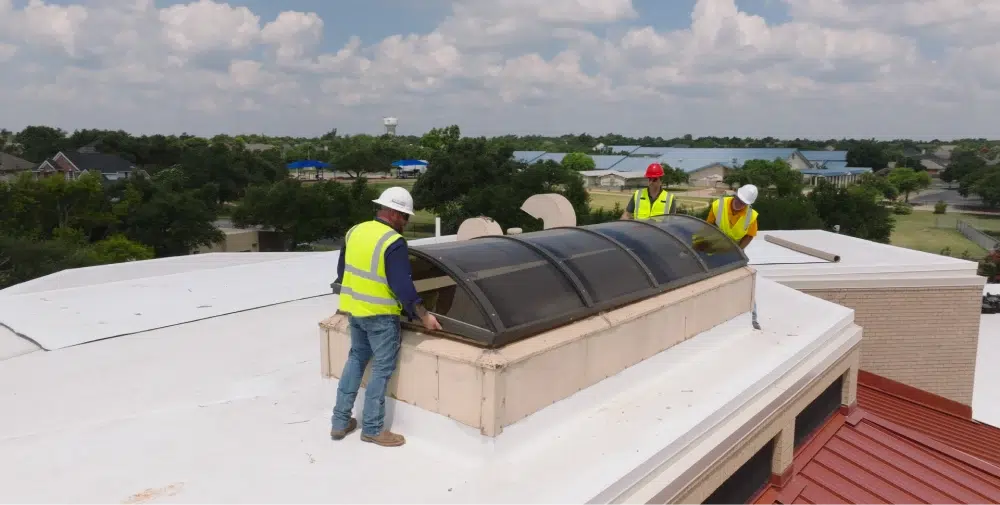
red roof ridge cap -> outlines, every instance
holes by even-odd
[[[864,414],[865,419],[874,424],[891,431],[913,442],[934,450],[962,462],[994,477],[1000,478],[1000,467],[935,439],[934,438],[868,412]]]

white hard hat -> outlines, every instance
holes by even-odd
[[[396,186],[388,188],[381,193],[380,197],[372,202],[387,208],[391,209],[411,215],[414,215],[412,195],[404,188]]]
[[[738,190],[736,194],[739,199],[744,203],[748,205],[752,205],[758,197],[758,188],[754,185],[749,184],[741,186]]]

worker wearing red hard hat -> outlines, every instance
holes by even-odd
[[[714,225],[743,249],[747,247],[756,235],[758,230],[757,219],[758,215],[757,211],[752,209],[752,205],[758,197],[758,188],[752,184],[745,184],[738,189],[735,196],[725,196],[713,201],[707,218],[707,222]],[[757,319],[756,303],[754,302],[752,313],[752,324],[755,329],[761,329]]]
[[[629,201],[621,219],[647,219],[653,216],[668,214],[674,212],[675,207],[674,195],[665,190],[662,185],[662,179],[664,172],[662,165],[658,163],[652,163],[647,167],[645,176],[648,181],[647,189],[637,189]]]

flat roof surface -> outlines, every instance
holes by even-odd
[[[1000,428],[1000,314],[981,314],[981,318],[973,397],[973,417],[977,420]],[[984,289],[984,294],[1000,294],[1000,284],[985,284]]]
[[[394,428],[409,437],[406,447],[382,448],[360,442],[356,434],[341,442],[329,441],[329,419],[337,382],[320,378],[317,323],[335,311],[336,295],[326,295],[46,352],[35,352],[0,362],[0,391],[5,415],[0,417],[0,484],[5,500],[41,502],[82,501],[117,502],[138,494],[175,502],[371,502],[375,501],[482,502],[585,502],[634,470],[674,454],[750,399],[833,336],[827,329],[849,323],[851,311],[762,279],[757,286],[762,306],[782,306],[782,312],[761,311],[762,332],[751,331],[748,313],[693,338],[511,426],[494,442],[448,419],[405,404],[388,401]]]
[[[0,324],[47,350],[51,350],[306,298],[325,295],[331,292],[330,284],[335,280],[339,251],[295,253],[210,253],[131,262],[68,270],[0,290]],[[0,334],[0,357],[21,346],[6,335]],[[424,244],[455,240],[453,236],[415,240],[411,244]]]
[[[832,272],[845,273],[928,272],[947,270],[970,271],[974,273],[977,266],[975,262],[888,245],[822,230],[776,230],[772,231],[761,231],[746,249],[750,262],[762,274],[770,277],[794,275],[808,273],[828,274]],[[793,250],[766,240],[769,235],[840,256],[840,261],[835,263]]]
[[[837,412],[794,456],[794,475],[782,488],[768,487],[753,501],[758,504],[819,503],[879,503],[900,504],[923,503],[1000,503],[1000,467],[968,455],[919,433],[860,408],[848,417]]]

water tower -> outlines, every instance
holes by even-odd
[[[398,119],[395,117],[384,117],[383,122],[385,129],[385,135],[396,135],[396,128],[398,124]]]

